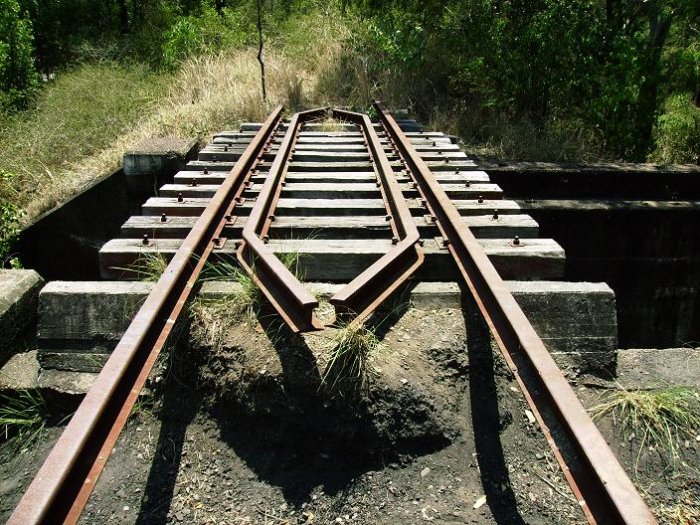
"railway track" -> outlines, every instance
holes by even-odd
[[[238,132],[220,132],[201,154],[142,207],[143,215],[130,218],[122,227],[122,238],[108,242],[100,252],[103,277],[130,278],[128,269],[147,252],[169,257],[168,265],[9,520],[9,524],[76,523],[153,366],[208,259],[234,258],[250,275],[292,331],[321,330],[324,325],[313,315],[318,302],[276,255],[297,251],[305,278],[345,283],[331,299],[337,317],[360,324],[407,279],[463,279],[474,297],[589,522],[598,523],[652,524],[655,520],[502,280],[527,270],[531,279],[561,275],[563,255],[554,241],[538,238],[537,224],[514,203],[503,199],[501,189],[443,134],[406,130],[377,102],[378,123],[362,114],[325,108],[295,114],[286,123],[278,106],[262,125],[246,125]],[[343,123],[331,127],[323,121],[329,115]]]

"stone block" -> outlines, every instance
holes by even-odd
[[[39,299],[38,333],[39,361],[42,367],[70,371],[98,371],[119,340],[143,302],[153,288],[154,283],[144,282],[96,281],[52,281],[42,290]]]
[[[584,372],[601,372],[612,373],[615,369],[617,346],[617,324],[615,294],[606,283],[567,282],[551,281],[508,281],[506,284],[520,306],[560,366],[576,374]]]
[[[187,161],[192,159],[196,156],[197,146],[197,141],[192,139],[169,138],[154,138],[143,140],[132,149],[125,153],[123,159],[123,167],[126,178],[127,188],[132,195],[153,195],[157,189],[164,184],[171,181],[175,174],[185,168]]]
[[[36,388],[38,379],[39,367],[36,350],[19,353],[11,357],[7,363],[0,369],[0,391],[7,390],[28,390]]]
[[[0,270],[0,363],[4,362],[9,356],[14,339],[28,327],[36,318],[37,299],[44,282],[38,273],[32,270]]]
[[[39,375],[39,388],[60,394],[79,395],[85,394],[92,386],[98,374],[85,372],[77,372],[58,370],[42,370]]]

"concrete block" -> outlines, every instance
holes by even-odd
[[[461,293],[459,285],[453,282],[418,282],[410,291],[407,298],[415,308],[423,309],[450,308],[461,308]],[[199,293],[200,297],[212,299],[222,298],[239,293],[242,289],[238,283],[230,281],[209,281],[203,283]],[[345,286],[341,284],[318,282],[305,283],[306,288],[316,297],[322,300],[327,300]]]
[[[123,159],[123,167],[129,192],[135,195],[153,195],[161,185],[172,180],[174,174],[185,168],[187,162],[196,156],[197,146],[197,141],[192,139],[169,138],[154,138],[143,140],[132,149],[125,153]]]
[[[508,281],[507,285],[528,318],[559,365],[576,373],[587,372],[612,372],[615,368],[617,345],[617,324],[615,294],[606,283],[591,283],[548,281]]]
[[[140,306],[153,288],[154,283],[142,282],[86,281],[75,282],[63,281],[53,281],[44,288],[39,298],[38,336],[39,361],[43,367],[71,371],[94,371],[100,369],[109,352],[114,348]]]
[[[7,390],[29,390],[37,387],[39,368],[39,363],[37,359],[37,351],[33,350],[13,355],[9,360],[0,370],[0,391]]]
[[[700,388],[700,348],[670,348],[666,349],[623,349],[618,351],[617,366],[617,382],[623,389],[650,389],[674,387],[691,387]]]
[[[111,354],[103,352],[72,351],[68,349],[63,351],[42,350],[40,357],[40,362],[42,369],[47,370],[51,369],[56,370],[79,372],[88,372],[99,373]]]
[[[76,372],[57,370],[42,370],[39,375],[39,388],[62,394],[79,395],[85,394],[92,386],[98,374],[85,372]]]
[[[14,339],[31,323],[36,319],[37,298],[44,281],[38,273],[32,270],[0,270],[0,364],[8,358]]]

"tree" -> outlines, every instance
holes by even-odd
[[[263,4],[264,0],[256,0],[257,8],[257,24],[259,44],[258,53],[257,58],[259,62],[261,70],[261,79],[262,97],[264,102],[267,102],[265,67],[263,57]]]
[[[38,76],[34,67],[32,25],[30,21],[24,17],[17,0],[0,0],[0,107],[7,108],[20,108],[26,105],[38,83]]]

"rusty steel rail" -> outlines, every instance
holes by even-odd
[[[274,219],[273,213],[281,192],[288,165],[288,161],[303,123],[317,118],[326,114],[326,107],[294,114],[283,139],[243,231],[242,236],[243,240],[237,252],[239,262],[282,318],[294,332],[299,332],[323,329],[323,324],[315,318],[313,311],[318,305],[318,301],[299,281],[264,242],[259,236],[266,236],[270,224]]]
[[[460,214],[394,119],[379,102],[374,104],[387,135],[399,150],[409,170],[432,213],[450,251],[493,335],[535,415],[589,523],[602,524],[651,525],[657,522],[573,390],[472,233],[462,225]]]
[[[121,432],[162,347],[166,342],[211,252],[223,243],[220,235],[236,203],[234,198],[255,164],[259,162],[282,118],[282,107],[278,106],[269,116],[226,178],[178,250],[129,326],[107,362],[9,519],[8,525],[73,524],[77,522]]]
[[[333,296],[330,301],[335,308],[337,317],[353,318],[352,323],[359,323],[368,317],[385,299],[414,274],[424,261],[424,251],[419,245],[420,235],[387,156],[371,121],[367,115],[341,110],[333,110],[334,117],[352,122],[360,126],[364,135],[370,154],[370,158],[375,166],[380,180],[378,184],[389,213],[386,218],[390,221],[394,233],[392,249],[375,262]]]

